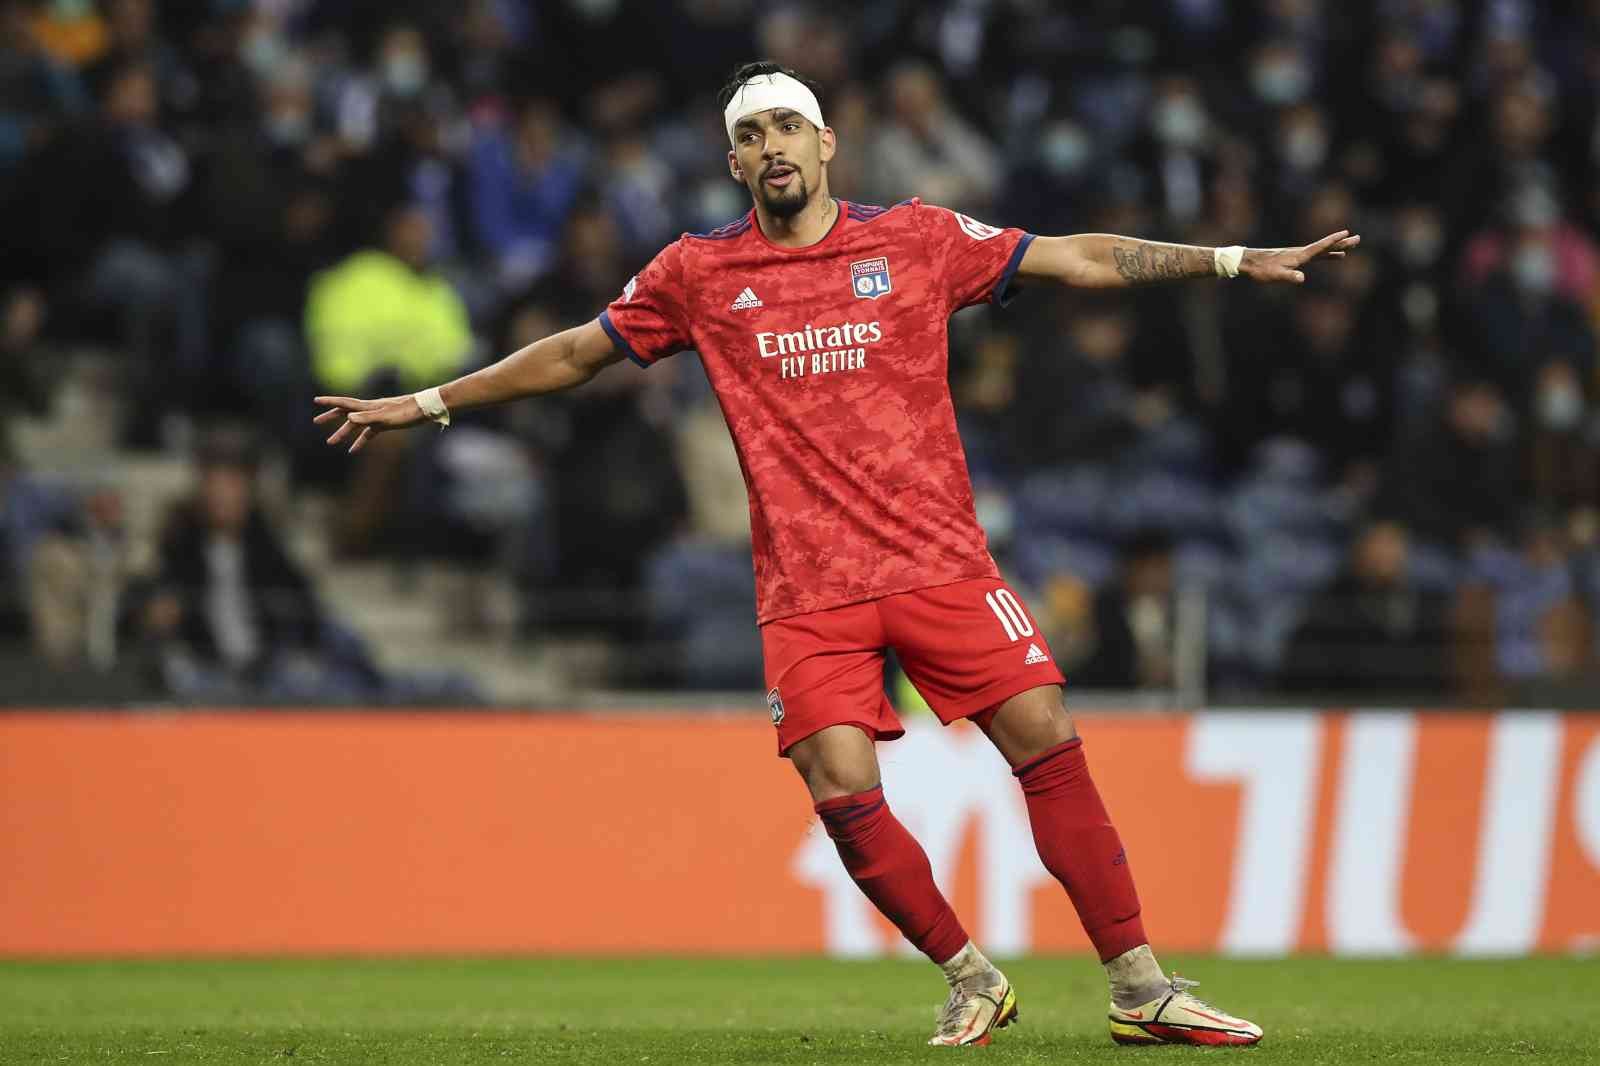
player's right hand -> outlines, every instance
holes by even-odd
[[[316,396],[314,402],[319,406],[329,408],[313,417],[316,424],[330,424],[342,418],[342,422],[327,440],[328,445],[336,445],[355,435],[349,449],[350,454],[360,450],[371,436],[386,430],[403,428],[428,421],[413,395],[405,395],[368,400],[337,396]]]

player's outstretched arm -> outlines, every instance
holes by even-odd
[[[1359,244],[1361,238],[1343,229],[1309,245],[1291,248],[1216,248],[1152,242],[1110,234],[1084,234],[1056,237],[1039,237],[1031,242],[1017,270],[1022,277],[1049,279],[1075,287],[1112,288],[1196,278],[1242,275],[1257,281],[1296,284],[1305,282],[1304,266],[1318,259],[1340,259]]]
[[[624,358],[596,320],[547,337],[523,348],[489,366],[439,387],[439,398],[447,412],[497,404],[573,387],[591,379],[603,368]],[[326,442],[334,446],[354,437],[348,451],[357,452],[374,433],[411,426],[431,420],[415,394],[367,400],[340,396],[317,396],[314,403],[326,409],[313,418],[318,425],[341,422]]]

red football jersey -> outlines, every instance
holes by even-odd
[[[839,216],[823,240],[806,248],[784,248],[767,241],[752,213],[706,235],[685,235],[658,254],[599,318],[612,340],[642,366],[690,348],[698,351],[731,431],[749,494],[759,623],[966,579],[999,575],[978,521],[948,383],[948,319],[955,310],[987,300],[1003,304],[1031,236],[1016,229],[999,229],[914,199],[887,209],[839,201]]]

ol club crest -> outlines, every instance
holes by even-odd
[[[887,257],[878,257],[872,259],[854,262],[850,266],[852,291],[857,298],[876,299],[891,292],[891,283]]]

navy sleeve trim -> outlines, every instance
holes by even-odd
[[[992,293],[991,300],[997,307],[1006,307],[1016,295],[1016,291],[1012,289],[1012,282],[1029,245],[1035,239],[1035,235],[1025,233],[1019,241]]]
[[[602,328],[617,347],[623,350],[630,359],[641,367],[648,368],[654,361],[647,361],[638,354],[613,323],[608,310],[601,313],[598,320]]]

